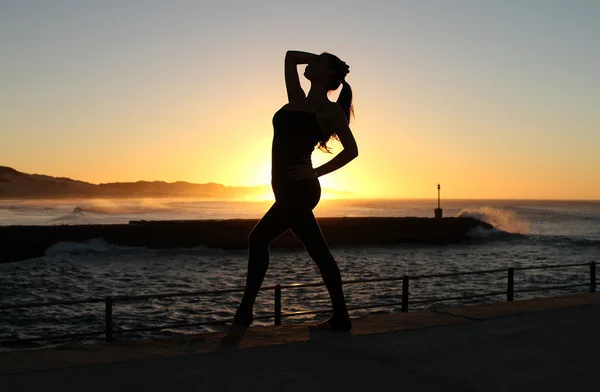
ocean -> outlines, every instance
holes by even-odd
[[[346,247],[331,248],[345,280],[365,279],[514,267],[600,262],[600,201],[445,200],[442,204],[445,216],[471,216],[494,225],[494,230],[473,230],[468,241],[450,245],[426,245],[404,244],[392,246]],[[58,243],[47,249],[45,256],[18,262],[0,264],[0,305],[36,301],[67,300],[116,295],[151,294],[244,288],[247,251],[209,249],[204,247],[161,250],[114,246],[98,238],[84,243]],[[125,223],[131,220],[154,220],[260,218],[272,202],[235,202],[151,199],[129,200],[98,200],[0,201],[0,225],[41,225]],[[241,294],[232,293],[227,295],[180,297],[116,303],[114,307],[115,329],[228,319],[232,316]],[[104,303],[94,304],[0,310],[0,341],[70,333],[102,331],[104,324]],[[401,216],[433,217],[436,200],[322,200],[314,212],[317,217]],[[506,290],[506,273],[410,281],[410,300],[459,296]],[[320,282],[318,270],[303,249],[274,249],[271,253],[271,263],[264,285]],[[515,290],[589,282],[589,266],[571,268],[515,271]],[[349,307],[399,302],[401,282],[390,282],[347,285],[345,291]],[[330,302],[323,286],[309,288],[284,289],[282,299],[283,313],[329,309]],[[157,332],[126,333],[123,338],[147,338],[184,335],[201,331],[223,330],[222,326],[190,328],[167,328]],[[256,307],[256,315],[273,314],[273,292],[260,293]],[[515,294],[515,300],[587,290],[582,287],[567,289]],[[368,313],[399,311],[400,306],[351,311],[354,318]],[[320,320],[327,315],[283,318],[283,324]],[[447,301],[443,303],[412,305],[410,310],[455,305],[458,301]],[[506,300],[503,296],[470,300],[465,303]],[[4,350],[36,346],[35,344],[0,347]],[[273,320],[262,320],[255,324],[271,324]]]

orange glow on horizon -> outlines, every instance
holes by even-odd
[[[252,201],[269,201],[274,202],[275,200],[274,196],[272,192],[268,192],[260,195],[249,197],[245,200]],[[334,194],[331,193],[326,190],[324,190],[321,195],[321,200],[336,200],[347,199],[351,197],[344,197]]]

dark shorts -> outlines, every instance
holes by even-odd
[[[319,180],[315,178],[316,179],[304,180],[296,180],[288,179],[280,181],[272,180],[272,188],[277,202],[290,208],[295,209],[305,209],[310,210],[314,209],[320,200],[321,190]]]

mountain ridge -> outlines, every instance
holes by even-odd
[[[180,181],[171,182],[159,181],[112,182],[95,184],[66,177],[57,177],[41,174],[31,174],[20,172],[13,168],[6,166],[0,166],[0,199],[17,198],[39,199],[46,198],[114,198],[149,197],[173,197],[196,198],[225,199],[240,199],[256,197],[272,192],[269,184],[250,186],[230,186],[214,182],[202,184]],[[339,197],[356,197],[350,192],[324,188],[322,192]]]

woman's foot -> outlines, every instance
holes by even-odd
[[[244,337],[248,329],[248,326],[241,325],[234,322],[232,324],[230,332],[219,341],[224,344],[235,344],[235,345],[239,344]]]
[[[351,330],[352,326],[351,321],[349,317],[337,317],[335,316],[328,320],[310,327],[309,328],[310,331],[334,331],[347,332]]]

